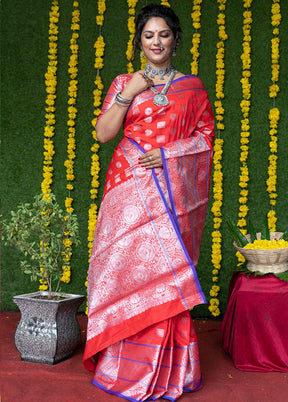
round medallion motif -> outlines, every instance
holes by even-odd
[[[150,151],[152,149],[152,145],[147,143],[147,144],[144,145],[144,149],[147,151]]]
[[[135,167],[135,172],[137,176],[138,177],[142,177],[146,176],[146,169],[143,167],[137,167],[136,169]]]
[[[102,223],[103,227],[102,225],[102,230],[103,232],[106,236],[110,234],[113,230],[113,228],[114,226],[112,221],[107,219],[108,220],[103,220]]]
[[[149,129],[146,129],[145,131],[145,135],[148,136],[152,135],[153,133],[153,131]]]
[[[150,117],[152,116],[148,117],[144,119],[146,123],[151,123],[152,121],[152,117]]]
[[[118,245],[123,248],[127,248],[130,247],[133,242],[133,237],[131,233],[127,234],[127,232],[123,230],[119,230],[115,236],[119,238],[118,241]]]
[[[162,226],[159,231],[160,237],[164,239],[169,239],[171,236],[171,230],[168,229],[170,228],[163,226]]]
[[[145,115],[150,116],[151,115],[153,111],[152,108],[146,108],[145,111]]]
[[[113,294],[117,294],[120,290],[120,284],[119,280],[118,280],[114,278],[110,278],[112,279],[108,279],[107,283],[107,287],[109,287],[110,292],[108,293]]]
[[[126,265],[126,259],[122,254],[116,253],[111,256],[110,261],[111,266],[116,270],[119,271],[124,269]]]
[[[158,203],[158,201],[156,197],[155,196],[152,196],[148,197],[146,201],[148,206],[151,208],[156,207]]]
[[[133,277],[136,283],[141,284],[142,284],[146,283],[149,279],[149,273],[146,267],[142,266],[137,266],[133,271]]]
[[[127,205],[123,210],[123,217],[124,221],[128,224],[132,224],[136,222],[139,219],[140,215],[139,211],[137,207],[132,205]]]
[[[145,244],[141,244],[137,249],[137,255],[141,260],[146,262],[150,261],[154,258],[155,254],[155,251],[152,245],[148,243]]]

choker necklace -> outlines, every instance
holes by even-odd
[[[174,66],[167,67],[164,69],[160,69],[152,68],[148,63],[145,67],[144,72],[147,76],[148,73],[150,73],[150,78],[154,78],[156,76],[154,75],[159,75],[161,80],[164,80],[164,76],[167,75],[169,76],[170,73],[175,70]]]
[[[161,93],[155,88],[153,86],[149,88],[155,95],[153,102],[155,105],[159,107],[166,106],[169,104],[169,101],[166,95],[174,76],[176,73],[176,71],[173,66],[173,68],[170,72],[168,79],[164,87],[161,92]],[[145,71],[144,71],[143,75],[146,79],[148,78]]]

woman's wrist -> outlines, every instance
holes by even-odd
[[[124,96],[123,96],[121,92],[118,92],[115,99],[115,103],[119,106],[128,108],[132,102],[133,100],[133,98],[128,98]]]

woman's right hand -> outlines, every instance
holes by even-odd
[[[148,77],[143,75],[143,70],[142,70],[135,72],[121,93],[122,96],[129,99],[133,99],[136,96],[150,87],[154,85],[153,81]]]
[[[104,143],[109,141],[116,136],[120,129],[128,109],[130,103],[128,103],[127,107],[120,106],[115,102],[102,116],[98,121],[96,126],[97,138],[99,142]],[[143,71],[139,71],[134,73],[132,77],[129,81],[125,87],[121,92],[121,95],[125,98],[132,100],[139,94],[154,84],[152,80],[147,77],[145,78],[143,75]]]

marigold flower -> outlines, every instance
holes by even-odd
[[[247,0],[244,0],[245,11],[243,13],[243,36],[242,47],[243,51],[241,55],[242,65],[242,77],[240,81],[242,86],[242,96],[243,98],[240,104],[242,115],[243,113],[243,118],[241,122],[241,132],[240,147],[241,151],[240,156],[240,163],[243,165],[240,167],[239,186],[241,188],[239,200],[239,208],[237,225],[242,228],[243,233],[245,230],[246,222],[245,218],[249,209],[246,204],[248,200],[248,190],[247,190],[249,179],[249,172],[247,164],[248,154],[248,148],[250,132],[249,116],[250,108],[251,86],[249,79],[251,75],[250,68],[251,70],[251,48],[250,44],[251,40],[251,35],[250,35],[252,19],[252,13],[250,9],[251,1]]]

